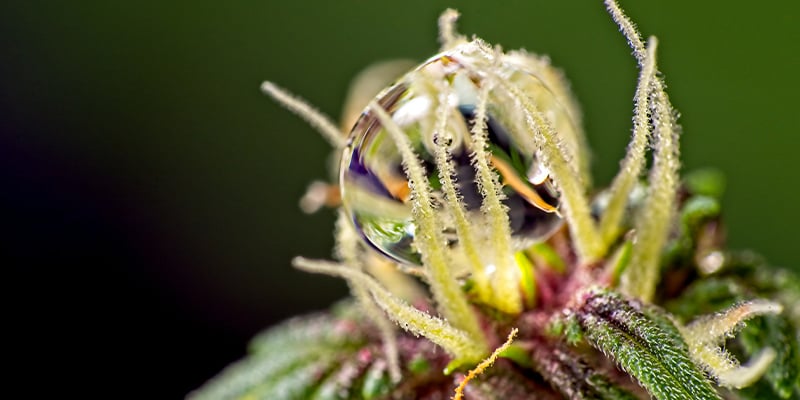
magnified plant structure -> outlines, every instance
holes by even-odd
[[[594,189],[580,111],[565,79],[546,57],[522,51],[506,51],[477,38],[469,39],[456,31],[457,12],[447,9],[439,19],[441,51],[415,67],[401,60],[374,65],[356,79],[346,110],[353,110],[339,128],[323,114],[269,81],[261,89],[287,108],[305,118],[331,142],[340,160],[338,182],[313,184],[301,204],[309,212],[325,205],[338,208],[336,261],[295,258],[294,265],[302,270],[344,278],[353,296],[323,313],[295,318],[254,338],[249,354],[189,396],[194,399],[742,399],[798,398],[798,338],[800,281],[788,271],[770,267],[753,252],[726,249],[720,219],[721,177],[710,170],[680,175],[679,142],[681,130],[656,61],[658,41],[653,36],[645,41],[614,0],[606,0],[607,9],[630,46],[640,73],[634,97],[632,136],[618,174],[607,189]]]

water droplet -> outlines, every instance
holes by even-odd
[[[455,228],[446,214],[448,210],[438,177],[433,134],[439,98],[435,85],[448,84],[452,92],[446,101],[451,108],[447,128],[453,139],[449,144],[459,194],[476,231],[481,231],[487,223],[481,211],[482,196],[476,181],[476,172],[471,161],[472,145],[470,130],[474,122],[478,92],[484,80],[461,62],[475,63],[465,54],[455,50],[429,60],[378,96],[378,103],[391,115],[394,122],[403,129],[424,168],[434,192],[433,201],[437,211],[443,213],[441,229],[450,246],[457,247],[458,241]],[[415,224],[412,217],[411,190],[402,165],[402,158],[393,140],[370,110],[365,111],[354,127],[342,159],[340,178],[344,207],[366,243],[399,263],[420,265],[422,259],[414,247]],[[487,126],[491,163],[500,176],[514,242],[525,246],[545,239],[561,225],[561,218],[557,211],[558,197],[547,170],[537,159],[531,133],[525,130],[521,114],[504,105],[503,96],[493,94],[489,98]],[[502,72],[542,107],[550,107],[548,118],[554,127],[575,125],[556,97],[535,72],[528,72],[519,65],[508,63]]]

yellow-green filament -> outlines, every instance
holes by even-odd
[[[436,211],[431,203],[432,193],[424,169],[412,148],[406,135],[377,102],[373,101],[369,107],[386,131],[394,141],[401,155],[412,189],[412,200],[414,221],[416,226],[415,243],[422,257],[433,295],[442,314],[453,325],[469,333],[475,342],[486,343],[477,319],[466,297],[448,265],[447,245],[440,228],[442,226]]]

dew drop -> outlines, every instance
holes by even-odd
[[[446,99],[451,109],[447,128],[454,140],[448,144],[454,168],[454,177],[464,206],[477,231],[483,230],[486,220],[481,211],[482,196],[476,181],[476,172],[471,162],[472,144],[470,129],[474,123],[477,94],[484,80],[460,63],[468,56],[455,50],[431,59],[382,92],[377,100],[407,135],[411,145],[424,167],[434,193],[432,201],[438,212],[448,213],[435,161],[433,132],[438,97],[428,79],[437,79],[449,85],[453,94]],[[360,235],[372,247],[389,258],[404,264],[420,265],[421,257],[414,246],[415,227],[411,201],[412,191],[402,165],[402,157],[390,135],[386,132],[371,111],[365,111],[352,129],[342,160],[340,178],[344,207]],[[538,160],[529,140],[531,133],[521,131],[520,114],[504,108],[501,96],[489,96],[487,129],[491,162],[500,177],[514,242],[529,245],[548,237],[563,223],[558,212],[559,199],[546,168]],[[539,103],[554,109],[547,115],[556,128],[560,125],[574,126],[573,122],[556,97],[536,74],[522,70],[520,65],[507,64],[514,82]],[[443,213],[441,230],[452,248],[459,245],[451,219]]]

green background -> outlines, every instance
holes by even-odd
[[[23,320],[35,315],[46,335],[64,332],[50,322],[65,321],[77,338],[66,349],[79,352],[103,349],[102,364],[149,365],[114,382],[128,385],[135,375],[138,387],[178,397],[242,354],[246,340],[260,328],[305,310],[319,309],[346,293],[342,282],[292,271],[289,261],[292,256],[330,257],[333,216],[329,210],[309,217],[298,210],[297,202],[310,180],[327,178],[328,144],[301,121],[258,92],[260,81],[269,79],[304,97],[337,119],[350,77],[372,61],[402,57],[423,60],[436,52],[436,18],[448,5],[463,12],[459,30],[505,46],[547,54],[565,71],[583,108],[597,182],[608,182],[624,152],[629,133],[636,69],[625,43],[599,1],[292,1],[216,2],[23,2],[1,5],[2,83],[3,169],[8,180],[4,197],[15,237],[5,243],[9,254],[20,256],[14,270],[39,290],[20,290],[18,314]],[[645,34],[660,37],[659,61],[684,128],[682,150],[685,170],[714,165],[729,178],[724,207],[732,247],[757,249],[776,264],[800,267],[796,241],[800,218],[797,158],[800,8],[797,1],[672,1],[627,1],[623,5]]]

